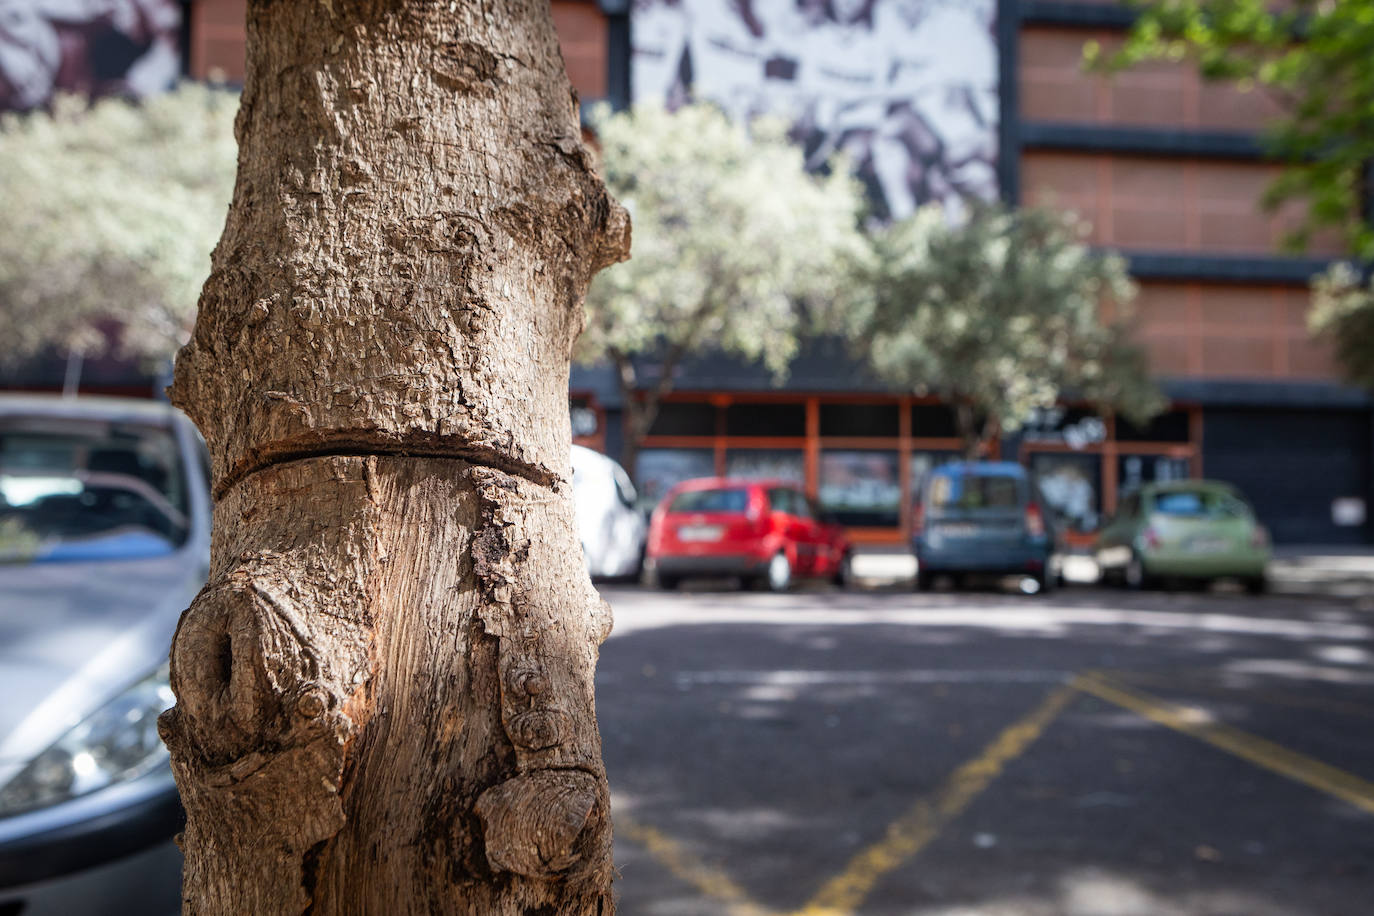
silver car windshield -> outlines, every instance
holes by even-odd
[[[180,547],[189,536],[188,497],[184,470],[175,436],[169,429],[148,425],[80,420],[0,418],[0,563],[124,560],[165,555]]]

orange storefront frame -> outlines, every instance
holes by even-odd
[[[803,487],[814,498],[819,496],[822,452],[829,450],[882,452],[896,457],[900,489],[898,524],[890,526],[850,526],[848,535],[857,543],[880,545],[905,544],[909,533],[912,501],[911,457],[922,452],[944,453],[961,451],[962,444],[958,437],[919,435],[912,428],[912,406],[940,406],[942,402],[934,397],[835,394],[675,392],[664,398],[664,404],[688,404],[709,405],[716,410],[714,428],[710,434],[680,435],[649,435],[642,444],[643,449],[685,449],[710,451],[715,474],[723,476],[727,471],[727,455],[732,451],[753,449],[799,451],[803,457]],[[1117,441],[1115,418],[1104,417],[1108,430],[1105,441],[1075,449],[1064,443],[1023,442],[1015,458],[1026,464],[1036,452],[1075,451],[1100,457],[1102,464],[1101,499],[1104,514],[1114,511],[1117,498],[1117,459],[1123,455],[1157,455],[1186,460],[1192,476],[1201,476],[1202,413],[1197,406],[1174,405],[1174,409],[1188,411],[1189,433],[1188,442]],[[804,406],[806,426],[802,435],[731,435],[726,432],[725,408],[744,404]],[[844,436],[822,435],[820,418],[822,405],[887,405],[897,409],[898,427],[896,436]],[[994,440],[988,458],[996,461],[1002,457],[1002,441]],[[1090,534],[1072,534],[1070,543],[1083,547],[1092,539]]]

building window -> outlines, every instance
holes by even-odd
[[[881,437],[894,438],[899,435],[899,409],[897,404],[858,404],[824,403],[819,406],[820,435],[824,437]]]
[[[649,431],[649,435],[658,435],[681,436],[687,435],[712,436],[716,435],[716,407],[708,403],[694,402],[666,402],[660,404],[658,413]]]
[[[659,502],[671,487],[682,481],[695,478],[714,476],[714,452],[710,449],[678,449],[654,448],[641,451],[636,462],[637,477],[639,484],[639,503],[641,507],[651,509]]]
[[[1099,454],[1066,452],[1041,452],[1030,455],[1030,469],[1037,479],[1040,489],[1049,505],[1070,530],[1078,532],[1092,532],[1100,525],[1102,503],[1101,483],[1102,459]]]
[[[805,461],[803,451],[787,449],[731,449],[726,452],[726,476],[734,478],[778,479],[804,485],[805,479]]]
[[[1186,443],[1190,442],[1190,413],[1185,410],[1175,410],[1160,414],[1143,426],[1136,426],[1125,419],[1118,417],[1116,421],[1115,438],[1120,442],[1141,442]]]
[[[831,515],[841,524],[858,527],[897,527],[900,523],[901,486],[898,453],[894,451],[828,450],[821,453],[820,465],[819,500],[822,510]]]
[[[804,404],[764,403],[739,403],[726,407],[726,435],[734,437],[757,437],[764,436],[787,437],[804,437],[806,433],[806,409]]]
[[[923,438],[955,438],[959,436],[954,409],[946,405],[938,404],[915,404],[910,407],[912,436]]]
[[[938,467],[951,462],[960,460],[960,453],[950,450],[918,450],[911,453],[910,460],[910,480],[911,494],[913,502],[919,499],[925,482],[931,471]]]
[[[1125,454],[1118,457],[1118,493],[1124,493],[1137,489],[1145,484],[1185,479],[1190,476],[1190,462],[1188,458],[1163,455],[1139,455]]]

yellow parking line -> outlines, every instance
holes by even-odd
[[[1187,671],[1162,674],[1134,672],[1121,674],[1130,685],[1145,686],[1173,687],[1191,694],[1201,694],[1295,709],[1310,709],[1344,716],[1374,719],[1374,707],[1366,705],[1321,697],[1306,697],[1295,694],[1275,691],[1254,690],[1248,687],[1231,687],[1219,684],[1187,680]]]
[[[619,813],[613,818],[616,833],[640,845],[659,863],[677,878],[691,885],[708,897],[726,905],[727,909],[721,911],[729,916],[777,916],[774,912],[752,901],[745,890],[725,873],[703,862],[679,843],[651,826],[639,824]]]
[[[1139,714],[1157,723],[1200,740],[1258,766],[1348,802],[1368,813],[1374,814],[1374,784],[1350,773],[1212,719],[1206,711],[1165,701],[1131,689],[1098,673],[1087,673],[1076,677],[1070,684],[1074,688]]]
[[[974,759],[964,764],[951,775],[931,799],[919,802],[889,826],[883,839],[856,855],[841,874],[826,882],[812,900],[791,916],[839,916],[851,913],[863,902],[879,879],[918,853],[939,835],[940,831],[985,790],[1009,762],[1023,754],[1075,696],[1073,689],[1062,687],[1054,691],[1028,715],[1006,729]]]

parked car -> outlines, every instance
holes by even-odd
[[[1020,464],[1000,462],[954,462],[930,470],[914,508],[912,523],[912,547],[917,559],[917,589],[930,589],[939,576],[949,576],[958,584],[969,574],[1006,576],[1015,574],[1034,582],[1036,590],[1048,590],[1058,584],[1060,571],[1059,532],[1055,521],[1033,479]]]
[[[594,577],[629,577],[638,575],[643,561],[647,524],[642,512],[636,507],[637,495],[629,476],[617,462],[593,450],[573,445],[571,458],[576,519],[582,547],[590,574]]]
[[[810,498],[795,485],[787,481],[704,478],[679,483],[666,494],[651,517],[645,565],[647,574],[665,589],[675,588],[686,577],[738,576],[742,582],[775,591],[786,591],[796,577],[827,578],[843,586],[852,578],[852,551],[843,528],[824,517]]]
[[[1104,580],[1142,589],[1168,579],[1205,583],[1222,578],[1238,578],[1252,594],[1266,589],[1266,568],[1271,555],[1270,536],[1242,495],[1228,483],[1201,480],[1186,480],[1147,485],[1122,497],[1117,512],[1099,532],[1095,547],[1096,560]]]
[[[155,718],[173,703],[166,664],[177,619],[207,577],[211,512],[204,449],[190,421],[166,404],[135,400],[2,395],[0,399],[0,693],[6,701],[0,708],[0,913],[37,916],[180,912],[181,855],[172,841],[184,818]]]

